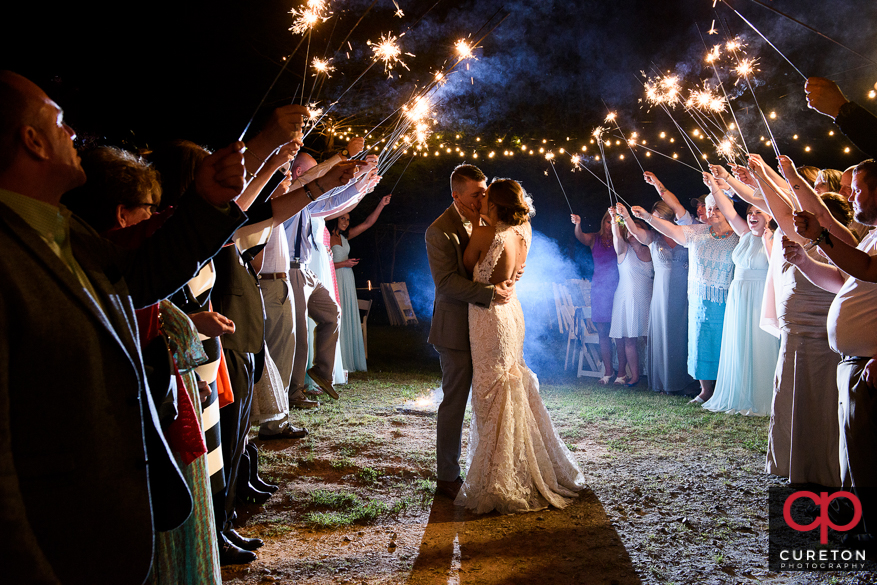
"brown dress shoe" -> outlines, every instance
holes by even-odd
[[[455,480],[451,481],[437,480],[436,493],[450,498],[455,500],[463,482],[462,478],[458,476]]]

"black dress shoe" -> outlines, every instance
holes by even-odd
[[[256,554],[238,547],[231,543],[225,536],[220,534],[219,537],[219,561],[222,566],[245,564],[252,562],[257,558]]]
[[[455,499],[461,487],[463,482],[462,478],[458,476],[455,480],[449,481],[437,480],[436,493],[450,498]]]
[[[233,529],[229,529],[223,533],[228,541],[235,546],[245,551],[254,551],[264,545],[264,543],[261,539],[255,538],[248,538],[241,535]]]
[[[241,477],[240,481],[238,482],[236,494],[237,499],[244,505],[253,504],[260,506],[266,503],[270,498],[272,494],[258,490],[252,486],[247,477]]]

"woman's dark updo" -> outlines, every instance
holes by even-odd
[[[487,201],[496,207],[498,220],[511,226],[520,225],[528,221],[535,211],[532,205],[532,201],[518,182],[510,179],[495,179],[487,189]]]

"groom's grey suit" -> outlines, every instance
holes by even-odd
[[[469,241],[469,235],[459,213],[452,204],[427,230],[425,236],[428,260],[435,286],[435,297],[432,321],[428,340],[439,353],[441,362],[443,399],[437,414],[437,479],[441,481],[454,481],[460,474],[460,464],[462,427],[473,374],[468,325],[468,304],[488,307],[493,299],[494,286],[474,282],[463,264],[463,253]]]

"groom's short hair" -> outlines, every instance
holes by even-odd
[[[463,186],[462,182],[465,180],[477,182],[486,181],[486,177],[482,171],[474,165],[466,164],[461,164],[455,168],[450,177],[450,184],[452,192],[459,191]]]

